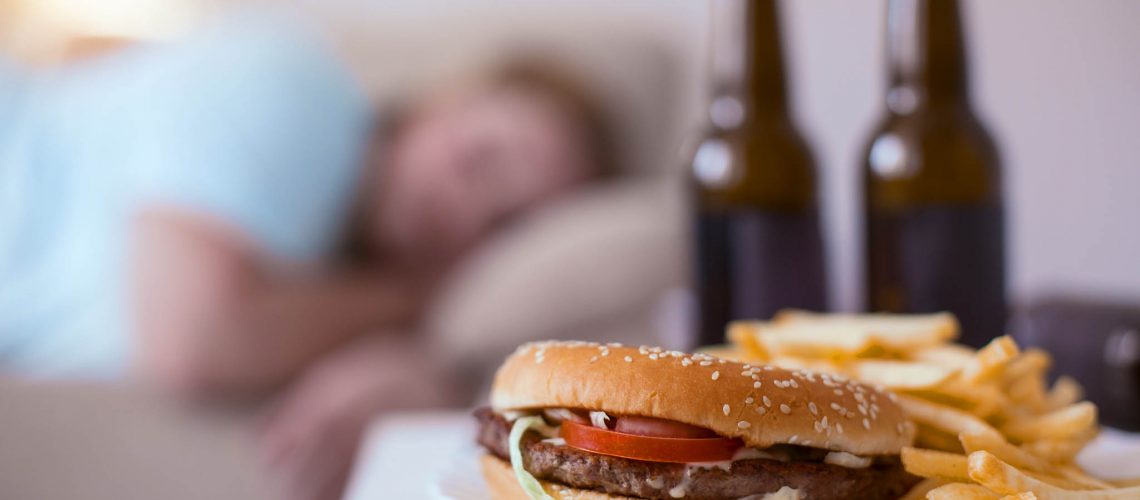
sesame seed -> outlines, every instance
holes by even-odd
[[[798,435],[793,435],[788,439],[788,443],[791,444],[795,444],[798,440]]]
[[[786,404],[781,404],[780,407],[781,412],[785,414],[790,414],[791,410],[791,408]]]
[[[723,405],[722,410],[725,416],[729,415],[731,411],[730,405],[726,403],[726,404]]]
[[[825,415],[820,422],[822,428],[826,429],[829,427],[828,423],[828,419]]]
[[[608,356],[610,353],[610,351],[608,350],[606,350],[602,352],[602,356]]]
[[[830,402],[830,408],[836,411],[840,411],[842,407],[836,403],[832,402],[831,404]]]
[[[813,402],[809,402],[808,407],[810,412],[814,415],[818,415],[818,410],[816,404]]]
[[[741,372],[741,376],[751,376],[751,372],[747,370]]]
[[[599,359],[598,356],[593,356],[592,358],[591,356],[590,362],[593,363],[597,361]]]
[[[843,433],[843,427],[841,423],[836,423],[835,427],[837,432],[841,434]]]
[[[843,389],[835,389],[834,392],[837,395],[841,396],[844,394],[842,390]]]
[[[719,371],[714,371],[711,376],[712,381],[713,380],[717,380],[718,379],[720,374]]]
[[[649,357],[649,359],[653,360],[657,360],[658,359],[658,355],[656,354],[650,354]]]
[[[787,381],[788,385],[789,385],[794,388],[798,388],[798,384],[794,379],[790,379]]]
[[[688,366],[692,364],[692,363],[691,359],[687,358],[683,358],[681,361],[682,366]]]
[[[624,357],[624,361],[628,362],[626,363],[631,363],[633,360],[634,359],[630,356],[628,355]]]
[[[699,362],[700,366],[709,366],[713,363],[710,361],[706,360]]]
[[[863,418],[862,421],[863,427],[868,430],[870,430],[870,424],[868,419],[867,418]]]
[[[753,387],[756,389],[757,389],[761,388],[761,384],[762,385],[760,381],[756,381],[753,383]]]
[[[755,410],[757,414],[762,415],[766,414],[767,410],[767,408],[763,406],[756,406]]]
[[[743,367],[745,369],[750,369],[753,367],[749,364],[744,364]]]
[[[753,397],[750,396],[745,399],[745,404],[751,405],[755,401]]]
[[[767,407],[771,407],[772,405],[771,400],[766,395],[761,397],[764,405]]]
[[[737,424],[738,428],[743,429],[747,429],[751,427],[750,423],[746,421],[739,421]]]

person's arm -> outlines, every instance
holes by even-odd
[[[197,395],[230,394],[264,390],[282,384],[322,354],[348,340],[380,325],[400,324],[413,316],[419,295],[373,273],[358,273],[305,275],[299,272],[273,272],[253,245],[221,223],[206,217],[176,211],[151,209],[136,218],[132,241],[132,310],[137,337],[136,366],[145,377],[179,393]]]

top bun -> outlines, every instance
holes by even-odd
[[[540,342],[521,345],[497,371],[490,400],[495,411],[543,408],[566,408],[603,411],[615,415],[629,415],[662,418],[709,429],[723,436],[738,437],[749,447],[764,448],[777,444],[791,444],[847,452],[859,455],[891,455],[913,442],[914,428],[895,401],[894,395],[838,375],[731,361],[703,354],[690,354],[653,347],[632,347],[584,342]]]

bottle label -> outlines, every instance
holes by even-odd
[[[737,319],[768,319],[782,308],[825,309],[825,296],[822,243],[817,213],[778,213],[748,210],[717,214],[699,214],[696,222],[697,250],[697,291],[700,307],[700,341],[702,345],[724,343],[726,322]]]
[[[870,308],[877,311],[922,313],[926,312],[951,311],[958,317],[962,332],[961,341],[977,347],[1004,333],[1006,319],[1003,216],[999,205],[978,207],[925,207],[901,213],[873,215],[868,221],[868,285],[870,293]]]

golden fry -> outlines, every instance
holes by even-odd
[[[745,357],[750,361],[765,361],[771,359],[771,355],[757,339],[758,331],[756,322],[735,321],[728,324],[727,338],[729,342],[738,346],[745,353]]]
[[[956,483],[950,483],[928,492],[926,498],[929,500],[997,500],[1001,497],[982,486],[976,484]]]
[[[952,370],[957,370],[962,368],[974,358],[974,350],[966,346],[955,344],[943,344],[941,345],[931,346],[910,352],[907,357],[911,360],[929,363]]]
[[[958,435],[964,432],[998,434],[997,430],[981,419],[969,413],[913,397],[907,396],[898,396],[898,401],[910,418],[917,422],[949,433],[953,435]]]
[[[917,500],[926,498],[928,492],[941,486],[947,483],[946,481],[935,478],[925,478],[913,487],[902,497],[898,500]]]
[[[1018,346],[1010,336],[1006,335],[994,339],[981,349],[977,351],[976,355],[963,367],[960,375],[963,381],[974,384],[988,380],[996,376],[1003,367],[1020,353]]]
[[[1000,494],[1011,495],[1030,490],[1042,499],[1076,500],[1080,499],[1099,500],[1104,499],[1119,500],[1140,498],[1140,487],[1126,488],[1119,488],[1108,490],[1073,490],[1061,488],[1035,478],[1000,460],[987,451],[979,451],[970,454],[968,461],[968,473],[973,480]]]
[[[967,471],[967,457],[964,455],[907,447],[901,450],[901,460],[906,471],[911,474],[922,477],[943,479],[954,481],[971,481]]]
[[[931,388],[940,384],[953,374],[951,370],[930,364],[895,360],[876,360],[861,360],[853,361],[848,367],[848,374],[852,377],[867,383],[880,385],[890,390],[914,390]]]
[[[1045,405],[1047,410],[1056,410],[1079,402],[1083,396],[1083,389],[1078,382],[1068,376],[1059,376],[1045,398]]]
[[[1008,385],[1019,379],[1029,376],[1039,376],[1043,377],[1052,364],[1052,357],[1046,352],[1038,348],[1030,348],[1025,350],[1018,356],[1008,363],[1002,375],[1003,384]]]
[[[1078,437],[1086,433],[1091,429],[1095,429],[1097,420],[1097,411],[1096,406],[1089,402],[1081,402],[1040,416],[1018,421],[1011,422],[1001,427],[1002,433],[1019,442],[1026,442],[1047,439],[1063,440]]]

